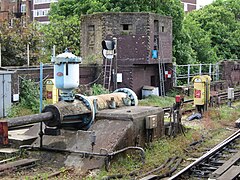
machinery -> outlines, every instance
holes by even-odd
[[[60,101],[54,104],[45,106],[40,114],[37,114],[9,119],[6,120],[8,127],[12,127],[40,122],[40,132],[39,129],[39,123],[32,127],[26,133],[35,135],[39,133],[39,138],[29,145],[20,147],[25,148],[36,148],[40,150],[59,152],[66,152],[70,153],[63,161],[64,165],[78,167],[83,171],[101,167],[112,158],[112,156],[130,149],[135,150],[139,150],[144,154],[143,146],[164,135],[164,112],[162,108],[158,107],[138,106],[138,100],[136,95],[131,89],[125,88],[116,89],[113,93],[87,97],[81,94],[74,94],[73,91],[79,84],[79,64],[82,60],[67,51],[51,59],[54,64],[54,83],[60,91]],[[86,155],[97,156],[96,158],[82,158]]]
[[[83,95],[79,94],[74,95],[73,90],[78,87],[79,83],[79,63],[81,63],[81,58],[74,55],[66,50],[65,52],[51,59],[54,64],[54,77],[55,85],[61,92],[60,96],[61,100],[55,104],[44,107],[41,114],[39,114],[21,117],[9,119],[8,122],[8,126],[12,127],[17,125],[34,123],[39,122],[44,122],[46,126],[44,134],[49,135],[59,135],[61,128],[65,128],[79,130],[87,130],[92,124],[95,118],[95,114],[100,110],[109,108],[114,109],[118,107],[129,106],[135,106],[139,103],[136,94],[131,90],[126,88],[116,89],[113,93],[87,97]]]

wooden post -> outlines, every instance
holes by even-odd
[[[8,125],[7,121],[1,121],[0,124],[0,145],[7,145],[8,143]]]

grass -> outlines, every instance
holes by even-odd
[[[9,118],[23,116],[33,114],[35,113],[30,109],[25,107],[21,104],[16,104],[18,105],[12,105],[10,109],[8,110],[7,117]]]
[[[166,96],[164,97],[152,95],[150,96],[149,96],[145,99],[140,100],[139,103],[140,106],[155,106],[164,107],[168,107],[172,106],[175,101],[175,98],[173,97],[168,97]]]
[[[141,163],[137,155],[129,155],[125,157],[121,157],[112,163],[108,172],[101,170],[97,176],[93,177],[85,177],[86,180],[98,179],[102,179],[103,176],[109,175],[124,174],[128,174],[133,171],[137,171],[141,169],[141,174],[143,174],[151,169],[158,167],[162,164],[169,158],[176,156],[182,157],[185,161],[185,163],[191,163],[185,160],[188,158],[199,156],[208,149],[213,147],[234,132],[226,128],[227,127],[233,128],[234,123],[236,119],[240,117],[240,105],[235,108],[230,108],[226,106],[222,106],[222,107],[210,109],[207,113],[204,114],[204,118],[200,121],[198,127],[195,126],[187,131],[185,137],[184,135],[180,135],[175,138],[171,138],[165,137],[153,143],[145,149],[146,155],[146,160],[145,165]],[[156,106],[167,106],[165,102],[170,100],[165,100],[159,97],[152,96],[148,98],[140,101],[140,105],[144,105],[152,103]],[[193,142],[202,139],[204,136],[204,142],[191,149],[189,145]]]
[[[177,156],[185,158],[188,156],[185,154],[185,149],[182,147],[187,147],[188,145],[189,144],[201,138],[201,134],[197,133],[193,130],[190,130],[186,132],[186,136],[182,135],[180,135],[175,138],[171,138],[165,137],[155,142],[150,145],[145,149],[145,153],[146,157],[145,164],[142,164],[137,154],[127,155],[125,157],[121,157],[112,163],[109,172],[103,170],[95,177],[94,178],[90,177],[86,177],[85,180],[100,179],[104,176],[109,175],[124,174],[128,174],[133,171],[137,171],[141,169],[141,174],[142,174],[150,170],[159,166],[165,162],[168,158],[176,156]]]

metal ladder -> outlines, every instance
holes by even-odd
[[[103,87],[108,90],[110,90],[111,78],[112,67],[112,63],[113,59],[112,58],[108,59],[106,57],[104,65],[104,78]]]
[[[160,92],[160,96],[164,96],[163,97],[165,96],[165,92],[164,77],[165,69],[163,61],[163,57],[159,57],[158,60],[159,76],[159,80]],[[163,56],[163,50],[161,40],[160,43],[161,56]]]

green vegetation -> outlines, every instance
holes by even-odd
[[[108,90],[104,88],[101,84],[94,84],[91,88],[92,92],[92,96],[93,95],[108,94],[110,92]]]
[[[59,2],[52,5],[50,14],[53,23],[55,18],[56,19],[67,21],[71,21],[72,17],[95,13],[98,12],[151,12],[174,17],[173,18],[173,53],[176,64],[199,63],[214,63],[223,59],[236,59],[240,57],[239,45],[240,37],[239,28],[240,24],[239,19],[240,5],[240,0],[217,0],[211,5],[209,5],[197,11],[186,14],[184,19],[184,12],[180,0],[166,0],[156,1],[156,0],[136,2],[137,1],[131,1],[121,0],[117,2],[110,0],[105,1],[101,0],[85,0],[81,1],[73,0],[69,1],[59,0]],[[79,34],[71,34],[77,39],[79,38]],[[69,34],[67,29],[63,34]],[[78,49],[77,45],[74,49]],[[49,27],[53,26],[50,23]],[[54,37],[54,32],[51,36]]]
[[[2,49],[1,48],[2,54],[2,65],[5,66],[17,66],[27,64],[27,44],[29,44],[30,48],[30,60],[31,64],[36,64],[39,57],[40,57],[41,53],[42,43],[41,44],[42,39],[42,35],[41,37],[39,30],[38,32],[37,24],[33,23],[25,25],[24,27],[22,24],[23,19],[14,19],[14,22],[12,26],[9,26],[9,22],[6,22],[0,25],[0,41]]]
[[[172,157],[177,156],[185,158],[188,156],[185,152],[185,148],[192,142],[200,139],[201,135],[192,130],[189,130],[186,134],[186,136],[181,135],[175,138],[176,139],[166,138],[162,138],[148,146],[145,150],[146,154],[145,153],[146,157],[145,164],[142,164],[138,154],[136,153],[135,153],[131,155],[126,155],[125,157],[121,157],[114,161],[112,163],[110,167],[109,172],[104,171],[103,169],[97,176],[98,177],[89,177],[85,178],[86,180],[95,179],[100,179],[104,176],[108,175],[125,174],[129,174],[129,173],[134,171],[139,172],[139,175],[143,174],[151,169],[155,168],[163,164],[168,158]],[[139,171],[141,168],[141,172]],[[124,178],[127,179],[129,178]]]
[[[175,101],[175,98],[171,97],[167,97],[167,96],[164,97],[152,95],[150,96],[149,96],[145,99],[139,101],[139,105],[142,106],[155,106],[164,107],[168,107],[172,106]]]
[[[2,63],[4,66],[9,65],[22,65],[27,63],[27,44],[30,43],[30,60],[31,64],[35,64],[41,61],[46,62],[50,62],[50,57],[53,45],[56,45],[56,54],[62,53],[66,47],[70,48],[73,53],[77,55],[81,55],[80,48],[80,16],[100,12],[151,12],[173,17],[173,52],[174,60],[177,64],[198,63],[213,63],[223,59],[240,59],[240,23],[239,19],[240,5],[240,0],[217,0],[213,3],[197,11],[194,11],[184,15],[183,8],[180,0],[163,0],[159,1],[153,0],[135,1],[120,0],[116,2],[113,0],[67,0],[59,0],[58,3],[53,3],[51,7],[50,16],[50,24],[44,25],[33,23],[22,26],[23,19],[19,20],[14,20],[14,23],[10,28],[8,22],[0,26],[0,42],[2,45]]]
[[[213,124],[215,128],[223,126],[234,126],[234,122],[231,120],[237,120],[240,116],[240,106],[236,106],[235,108],[230,108],[226,106],[222,106],[222,107],[214,109],[210,109],[208,113],[207,114],[207,118],[208,116],[210,120],[211,118],[211,124]]]
[[[21,81],[20,90],[20,103],[16,105],[13,105],[8,114],[8,117],[13,117],[26,115],[36,113],[40,112],[39,111],[40,106],[39,99],[39,87],[36,83],[31,80],[23,80]]]
[[[240,40],[240,23],[239,19],[240,5],[240,0],[216,0],[214,3],[205,7],[200,10],[189,13],[185,18],[183,24],[186,33],[189,38],[188,42],[193,52],[196,57],[197,62],[206,63],[210,63],[215,62],[222,59],[240,59],[240,48],[239,44]],[[192,59],[195,58],[193,55]]]

